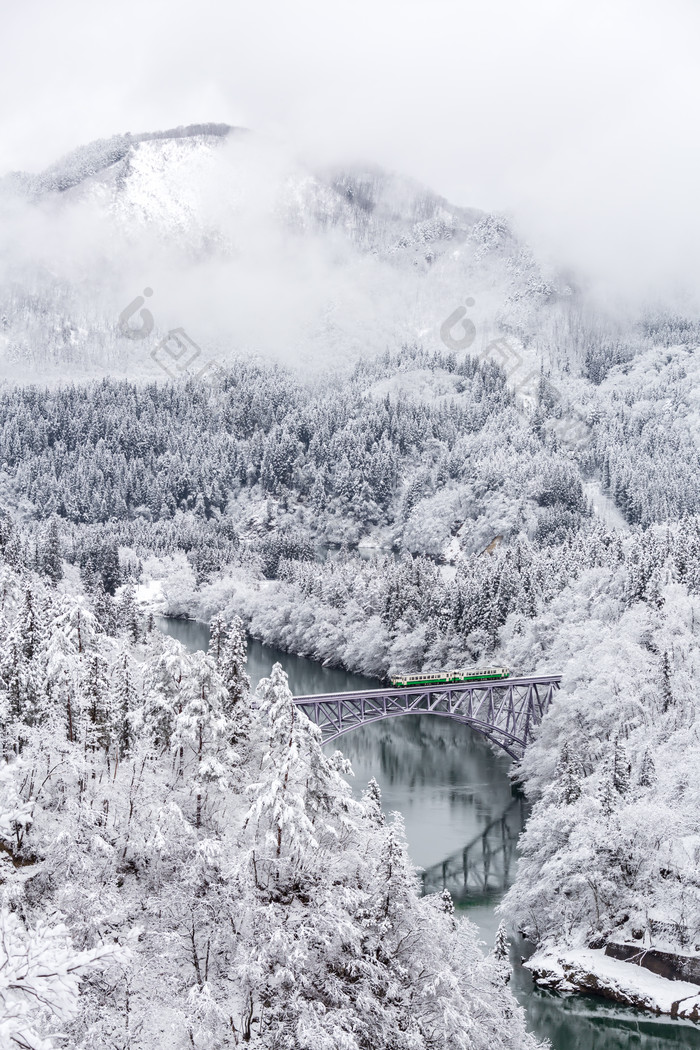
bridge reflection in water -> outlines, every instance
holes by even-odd
[[[486,901],[508,889],[514,878],[517,855],[517,843],[527,815],[528,806],[523,796],[516,796],[501,816],[493,820],[461,849],[422,872],[422,885],[424,894],[440,892],[447,887],[456,902],[460,903]]]

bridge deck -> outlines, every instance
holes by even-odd
[[[375,689],[369,688],[365,690],[296,696],[292,699],[297,704],[327,701],[360,699],[369,696],[380,698],[384,696],[411,695],[428,691],[434,693],[453,691],[463,691],[481,688],[517,686],[528,686],[541,684],[560,683],[562,674],[543,674],[526,677],[501,679],[492,679],[476,682],[459,682],[434,685],[426,684],[403,687],[386,687]]]

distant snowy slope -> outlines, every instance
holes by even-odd
[[[197,125],[165,132],[117,136],[81,147],[38,175],[15,172],[0,179],[0,348],[5,374],[24,379],[29,367],[43,374],[109,371],[162,375],[151,352],[170,329],[183,328],[207,356],[224,361],[232,351],[256,351],[295,363],[345,365],[362,355],[416,340],[439,347],[441,324],[470,297],[476,300],[472,315],[482,326],[500,321],[515,329],[532,331],[538,309],[569,294],[565,284],[540,266],[502,218],[455,206],[412,180],[372,167],[315,171],[268,140],[226,125]],[[147,306],[155,319],[150,341],[124,337],[119,315],[148,286],[154,293]]]

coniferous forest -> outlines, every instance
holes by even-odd
[[[506,217],[455,205],[411,180],[377,168],[310,169],[238,128],[216,123],[99,139],[35,174],[14,171],[0,179],[0,366],[0,1050],[500,1050],[544,1048],[535,1007],[569,1000],[530,989],[527,1012],[513,977],[526,965],[539,984],[565,996],[592,992],[623,1007],[621,1027],[648,1035],[632,1007],[670,1016],[693,1046],[700,1017],[700,738],[696,696],[700,670],[700,473],[697,311],[681,297],[615,311],[562,268],[542,261]],[[424,890],[402,815],[393,810],[392,724],[374,742],[390,773],[352,784],[352,764],[294,704],[290,679],[279,661],[258,683],[250,673],[257,643],[382,688],[395,676],[452,668],[507,668],[512,677],[561,675],[552,703],[501,778],[527,815],[507,884],[483,890],[501,925],[486,944],[463,899]],[[479,808],[480,830],[497,823],[491,788],[451,779],[446,790],[452,813]],[[209,634],[208,650],[187,648],[164,631],[162,616],[198,622]],[[415,735],[410,778],[428,793],[420,736]],[[187,326],[190,361],[163,347]],[[461,724],[475,748],[495,763],[496,747]],[[425,766],[455,762],[440,737]]]
[[[696,768],[698,751],[694,696],[700,625],[700,521],[691,488],[676,508],[678,478],[648,473],[641,500],[620,497],[638,465],[621,439],[615,466],[591,445],[574,455],[549,433],[544,398],[530,415],[519,410],[498,366],[412,350],[358,367],[349,380],[303,381],[279,367],[239,364],[216,386],[105,381],[81,386],[15,388],[2,393],[0,447],[6,515],[2,520],[2,684],[4,931],[26,992],[16,992],[8,1038],[34,1040],[51,1013],[81,1046],[150,1046],[174,1031],[198,1046],[231,1045],[430,1046],[438,1012],[441,1046],[525,1046],[524,1028],[493,956],[482,958],[468,923],[456,922],[449,897],[420,899],[399,819],[384,818],[376,784],[357,802],[342,778],[343,758],[321,749],[318,733],[293,707],[281,668],[251,693],[245,670],[245,631],[283,648],[383,678],[391,670],[499,660],[526,671],[564,668],[564,687],[517,773],[536,806],[523,837],[520,874],[503,907],[539,945],[599,944],[612,934],[638,937],[655,914],[668,943],[686,951],[698,937]],[[157,587],[164,611],[212,620],[211,651],[193,656],[158,632],[138,596]],[[416,405],[374,390],[387,376],[418,368],[453,382],[450,397]],[[697,452],[651,412],[645,423],[650,458],[674,455],[690,475]],[[583,486],[594,471],[617,470],[607,483],[628,523],[611,531],[594,512]],[[634,433],[626,400],[602,393],[591,428]],[[468,1039],[457,1019],[472,1017]]]

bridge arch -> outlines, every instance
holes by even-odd
[[[516,759],[520,757],[516,750],[520,745],[519,739],[512,734],[495,728],[477,720],[465,718],[442,711],[423,711],[419,709],[398,711],[367,718],[361,721],[354,721],[344,726],[338,731],[332,734],[324,733],[323,739],[324,743],[333,741],[353,731],[361,726],[404,716],[410,714],[426,714],[439,717],[448,718],[460,724],[469,726],[503,749],[512,758]]]

